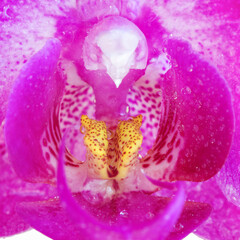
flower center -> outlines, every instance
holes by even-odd
[[[86,130],[84,138],[84,143],[87,148],[87,154],[86,158],[88,162],[89,170],[89,174],[91,177],[105,179],[113,179],[120,180],[126,178],[131,167],[135,164],[137,160],[139,155],[138,153],[141,147],[143,138],[140,129],[142,122],[142,115],[139,115],[128,120],[120,121],[115,129],[109,129],[104,121],[100,121],[89,119],[86,115],[82,115],[81,120],[82,127]]]

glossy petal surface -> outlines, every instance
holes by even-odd
[[[111,200],[111,202],[104,203],[102,202],[96,205],[94,205],[89,202],[81,195],[76,195],[75,197],[79,204],[90,212],[99,219],[113,226],[116,224],[126,223],[131,224],[136,224],[144,223],[144,225],[149,221],[153,220],[157,213],[162,211],[165,206],[169,203],[169,199],[155,197],[143,194],[144,193],[133,193]],[[99,239],[94,237],[94,232],[91,238],[85,232],[87,227],[91,226],[90,223],[81,225],[77,225],[77,223],[70,220],[68,215],[61,206],[58,199],[54,199],[49,201],[34,203],[23,203],[18,207],[18,211],[22,217],[28,221],[35,228],[50,237],[56,239],[67,239],[70,231],[72,239]],[[211,210],[209,206],[205,204],[187,202],[180,218],[173,231],[167,239],[178,239],[186,235],[207,217]],[[117,239],[123,239],[117,235],[112,233],[109,239],[114,236]],[[151,239],[153,235],[149,234],[147,238]],[[104,235],[107,239],[108,235]],[[142,204],[144,200],[145,204]]]
[[[220,187],[229,201],[230,201],[239,207],[239,165],[240,161],[239,150],[240,143],[239,128],[239,111],[240,92],[239,77],[240,73],[239,68],[240,56],[239,37],[240,33],[239,28],[239,12],[240,6],[238,1],[213,1],[209,6],[207,1],[190,1],[182,1],[181,7],[176,5],[177,3],[173,1],[169,1],[164,5],[157,7],[157,13],[162,16],[163,24],[172,34],[175,37],[183,38],[190,42],[194,50],[200,53],[203,58],[215,65],[218,69],[220,73],[228,83],[232,96],[235,119],[235,132],[232,147],[226,164],[219,175],[217,181]]]
[[[54,106],[58,103],[62,94],[64,84],[63,80],[59,75],[55,73],[58,59],[60,52],[60,43],[56,38],[48,41],[44,48],[35,55],[30,60],[23,69],[20,74],[14,85],[9,102],[5,129],[7,146],[10,159],[12,162],[15,170],[20,177],[29,181],[48,181],[50,174],[53,178],[54,173],[52,168],[44,159],[41,147],[42,145],[41,138],[46,128]],[[19,161],[19,156],[21,156],[21,161]]]
[[[177,100],[179,108],[180,132],[185,136],[184,149],[180,153],[178,161],[174,172],[175,178],[184,180],[201,181],[205,180],[216,174],[222,167],[228,155],[232,141],[233,131],[233,112],[230,92],[225,81],[211,65],[203,61],[194,54],[186,43],[180,43],[176,41],[170,41],[169,46],[172,57],[176,59],[180,71],[176,70],[176,78],[184,78],[183,86],[178,79],[176,82],[180,99]]]
[[[1,15],[0,16],[1,25],[0,34],[0,43],[1,47],[0,52],[0,59],[1,57],[0,66],[1,70],[0,75],[1,80],[0,83],[1,88],[0,107],[0,122],[5,118],[8,100],[11,89],[15,80],[19,74],[19,72],[23,66],[29,59],[35,53],[42,48],[42,47],[49,38],[54,37],[55,27],[55,21],[53,15],[61,15],[62,13],[57,4],[44,0],[29,1],[25,0],[19,1],[5,0],[0,2]],[[61,1],[61,7],[66,7],[72,4],[68,1]]]
[[[163,106],[160,118],[158,134],[153,149],[149,152],[149,156],[145,157],[143,166],[146,170],[147,174],[155,175],[156,179],[158,174],[160,178],[164,178],[172,180],[180,180],[201,181],[206,180],[218,172],[224,163],[229,151],[231,144],[233,132],[233,113],[230,93],[225,81],[221,78],[216,69],[203,60],[196,54],[194,54],[188,44],[177,40],[169,40],[167,47],[167,51],[171,57],[173,66],[159,82],[163,93]],[[158,169],[159,173],[155,170]]]
[[[0,173],[1,171],[0,180],[0,216],[1,214],[0,223],[0,236],[7,236],[15,234],[23,231],[30,227],[30,225],[24,221],[21,217],[19,217],[15,210],[15,206],[22,201],[30,201],[48,199],[46,198],[52,197],[58,193],[55,190],[52,186],[41,184],[35,184],[27,183],[18,177],[12,167],[9,161],[7,152],[3,137],[3,130],[1,126],[0,133],[0,155],[1,153],[0,162]]]
[[[240,209],[233,204],[228,201],[222,193],[217,184],[214,178],[204,183],[194,184],[190,184],[188,199],[193,200],[202,201],[200,202],[205,202],[213,206],[213,210],[212,213],[205,223],[199,227],[196,231],[197,234],[202,237],[208,239],[215,240],[236,239],[240,239],[240,224],[239,220],[240,214]]]

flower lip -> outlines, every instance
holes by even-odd
[[[146,39],[144,35],[137,26],[125,18],[116,16],[105,18],[95,25],[93,27],[85,39],[83,47],[83,58],[86,69],[91,70],[106,70],[108,74],[114,82],[117,88],[118,88],[121,83],[123,78],[126,76],[130,69],[143,69],[146,67],[148,56],[148,49]]]
[[[127,177],[129,170],[130,172],[131,167],[135,165],[139,155],[138,152],[140,149],[142,142],[142,135],[140,129],[142,121],[142,115],[137,116],[125,121],[119,121],[118,125],[113,129],[106,125],[105,121],[100,121],[89,119],[86,115],[82,115],[81,119],[82,127],[86,128],[86,133],[84,138],[84,142],[87,149],[87,153],[86,157],[88,162],[89,170],[89,175],[94,178],[95,177],[103,179],[112,179],[121,180]],[[109,131],[112,136],[108,136]]]

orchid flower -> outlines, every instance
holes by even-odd
[[[1,203],[0,236],[9,236],[26,230],[31,227],[54,239],[182,239],[193,231],[207,239],[240,239],[239,154],[240,85],[239,80],[239,5],[232,1],[223,2],[215,1],[212,6],[202,1],[143,1],[138,0],[106,1],[85,0],[81,1],[19,1],[0,2],[1,14],[1,111],[0,147],[1,159],[0,195]]]

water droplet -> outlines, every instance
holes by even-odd
[[[80,128],[80,132],[83,134],[87,133],[86,132],[86,130],[81,124]]]
[[[212,137],[210,141],[212,145],[213,144],[215,143],[215,139],[213,138]]]
[[[237,85],[236,88],[236,90],[235,90],[237,94],[240,94],[240,85]]]
[[[9,5],[7,5],[3,7],[3,14],[4,18],[9,19],[12,17],[8,14],[10,13],[10,9]]]
[[[173,99],[177,100],[176,99],[178,98],[178,95],[176,91],[173,93]]]
[[[11,213],[11,209],[10,206],[5,206],[3,209],[4,214],[9,215]]]
[[[193,128],[194,132],[198,132],[199,131],[199,127],[196,125],[194,125]]]
[[[157,96],[162,97],[162,90],[159,90],[156,92]]]
[[[148,219],[151,219],[155,216],[152,212],[148,212],[146,215],[147,220]]]
[[[128,213],[127,210],[123,210],[120,212],[120,216],[124,217],[128,217]]]
[[[125,116],[129,114],[129,109],[130,111],[129,105],[123,104],[120,106],[119,114],[120,112],[120,116]]]
[[[126,110],[127,114],[128,113],[130,112],[130,108],[129,105],[127,105]]]
[[[180,223],[177,223],[174,228],[175,228],[175,231],[179,231],[183,229],[184,227],[185,226]]]
[[[193,65],[191,64],[187,69],[188,72],[192,72],[193,70]]]
[[[191,92],[192,92],[190,87],[187,86],[187,87],[181,89],[181,92],[184,94],[191,94]]]
[[[164,54],[165,53],[167,52],[167,48],[165,46],[163,49]]]
[[[223,200],[219,198],[216,198],[214,201],[214,203],[215,209],[219,209],[218,210],[222,208],[224,204]]]
[[[177,68],[178,67],[178,63],[177,62],[173,62],[173,67]]]
[[[108,130],[107,133],[107,139],[110,140],[114,137],[114,133],[110,130]]]

